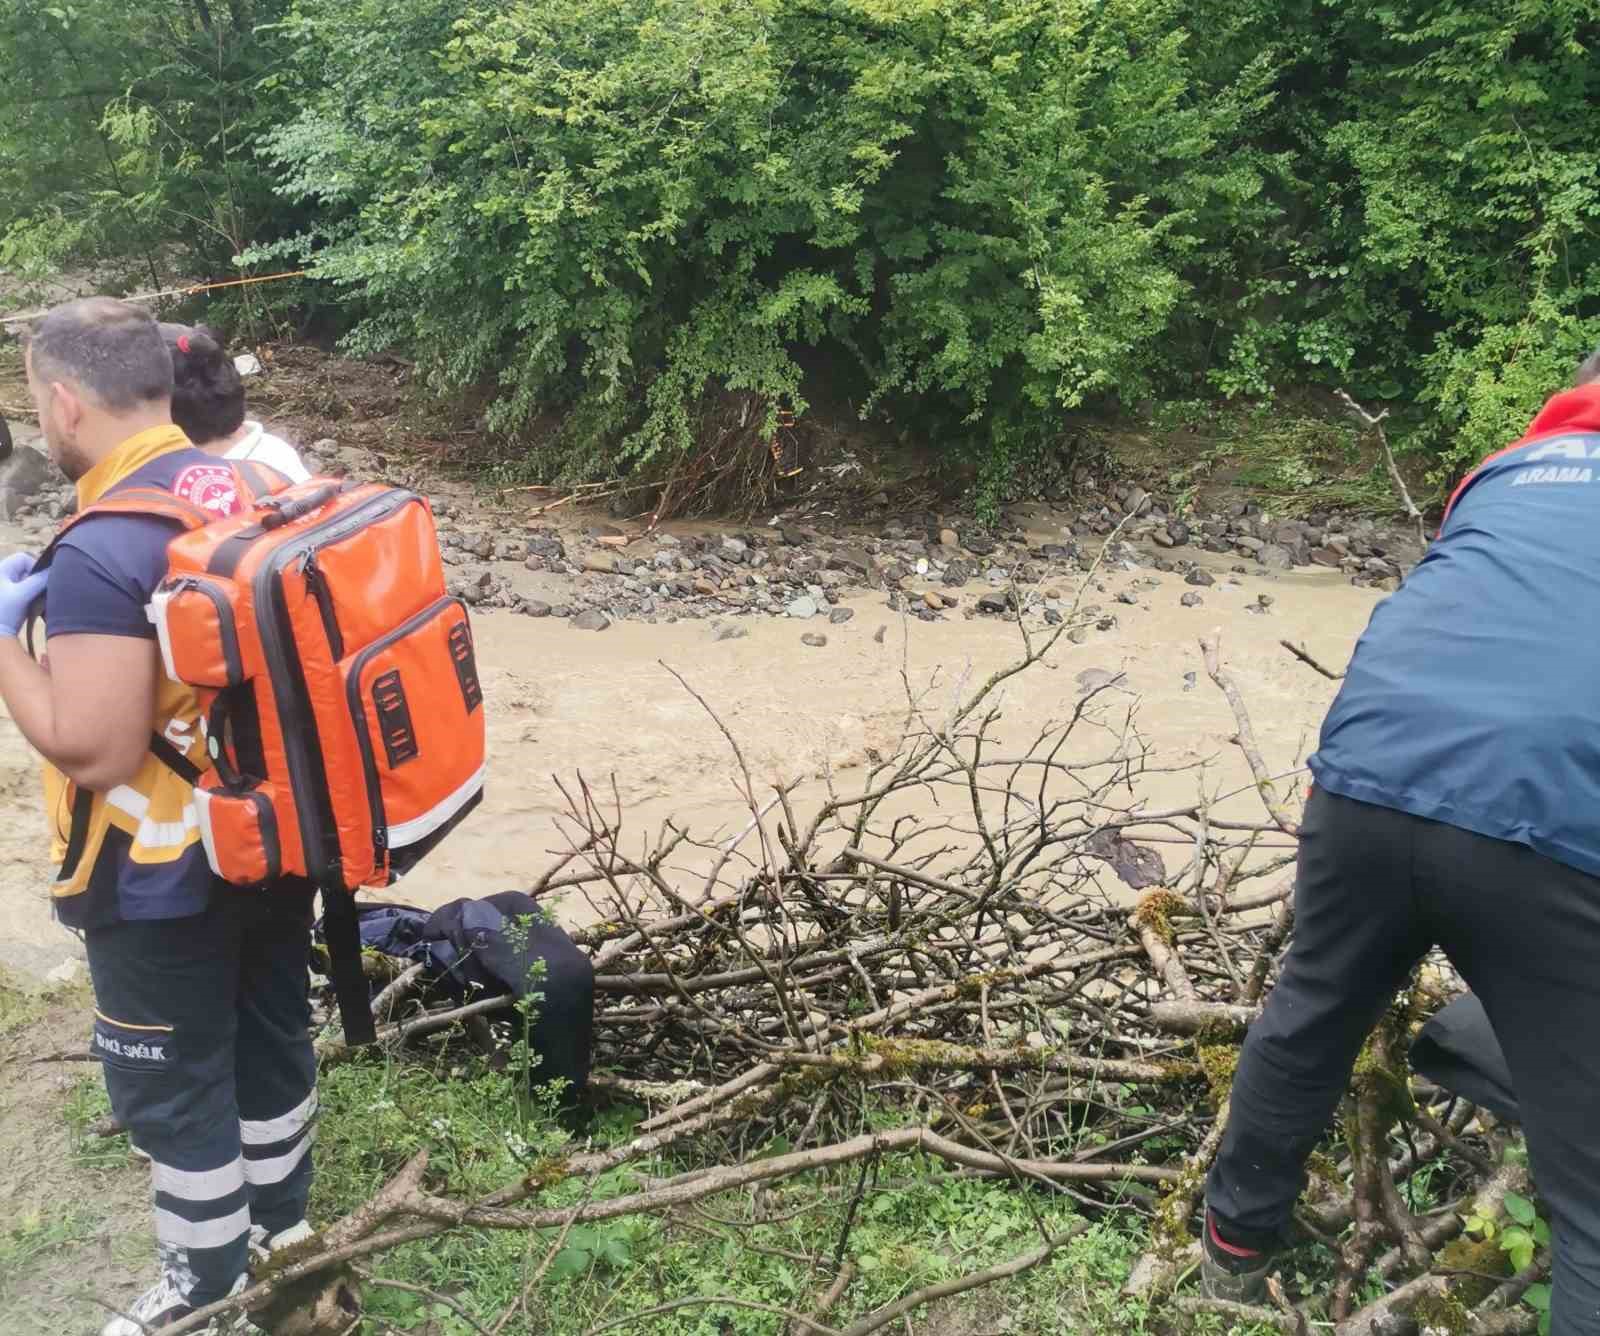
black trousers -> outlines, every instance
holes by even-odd
[[[1316,790],[1307,807],[1301,837],[1294,940],[1280,979],[1243,1048],[1232,1093],[1230,1122],[1206,1191],[1225,1235],[1245,1247],[1270,1248],[1281,1238],[1304,1182],[1304,1161],[1329,1124],[1363,1040],[1419,959],[1434,945],[1441,947],[1483,1003],[1511,1068],[1538,1190],[1550,1213],[1555,1256],[1552,1331],[1560,1336],[1600,1331],[1600,881],[1518,846]]]
[[[205,914],[181,919],[115,923],[85,934],[96,1005],[91,1051],[101,1059],[114,1112],[138,1147],[151,1157],[156,1233],[162,1271],[192,1306],[223,1298],[246,1269],[252,1225],[273,1234],[303,1219],[311,1181],[316,1069],[309,1027],[308,964],[311,894],[298,888],[246,893],[219,885]]]

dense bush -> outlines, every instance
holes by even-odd
[[[25,281],[65,266],[128,270],[146,288],[203,273],[227,273],[248,243],[286,225],[285,207],[253,146],[285,113],[284,101],[262,83],[277,55],[260,30],[284,9],[283,0],[104,0],[54,4],[27,0],[0,0],[0,67],[7,75],[0,101],[0,271]]]
[[[28,166],[0,165],[0,259],[44,234],[62,250],[136,211],[151,237],[247,240],[257,261],[308,260],[350,310],[352,347],[407,346],[442,391],[491,384],[490,422],[510,433],[559,419],[533,467],[566,477],[598,476],[689,448],[699,405],[719,390],[752,390],[775,412],[824,394],[977,464],[989,496],[1060,439],[1069,412],[1169,395],[1266,397],[1292,383],[1348,384],[1360,396],[1394,403],[1408,442],[1455,470],[1518,428],[1600,336],[1596,217],[1600,74],[1593,0],[272,0],[282,14],[201,22],[202,0],[156,7],[168,20],[176,51],[227,28],[205,96],[155,75],[157,53],[130,50],[112,63],[129,86],[111,97],[84,96],[73,128],[38,111],[44,82],[74,87],[49,14],[68,12],[75,41],[112,39],[120,0],[87,25],[77,13],[0,0],[6,41],[49,70],[28,80],[34,109],[0,118],[0,143],[31,136],[27,151],[36,173],[46,157],[70,164],[62,200],[41,197]],[[95,155],[118,149],[123,184],[107,193]],[[234,208],[227,227],[195,224],[224,197]],[[203,108],[227,133],[201,133]],[[279,197],[264,207],[263,172]]]

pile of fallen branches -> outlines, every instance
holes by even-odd
[[[1064,699],[1060,716],[1019,735],[1004,713],[1007,683],[1045,658],[1075,617],[1046,634],[1033,629],[1028,595],[1018,590],[1019,661],[984,681],[907,688],[898,743],[877,753],[848,788],[834,775],[803,805],[798,782],[757,780],[732,732],[723,728],[749,821],[714,842],[671,824],[647,839],[629,832],[619,803],[580,780],[568,786],[569,847],[531,890],[590,910],[578,938],[592,952],[597,974],[596,1090],[644,1104],[647,1116],[627,1144],[542,1162],[486,1198],[459,1200],[419,1155],[368,1204],[283,1257],[237,1301],[275,1331],[305,1333],[343,1330],[354,1291],[344,1267],[404,1243],[461,1228],[556,1231],[555,1250],[574,1224],[642,1213],[673,1215],[710,1196],[915,1150],[972,1174],[1008,1178],[1028,1192],[1068,1193],[1085,1211],[1145,1211],[1155,1243],[1129,1287],[1159,1296],[1177,1288],[1197,1258],[1191,1236],[1205,1173],[1226,1125],[1228,1088],[1241,1037],[1258,1014],[1293,931],[1294,777],[1270,772],[1215,637],[1203,643],[1208,675],[1230,704],[1261,812],[1238,812],[1239,794],[1211,792],[1197,767],[1192,804],[1156,809],[1142,795],[1162,767],[1139,730],[1133,697],[1114,679]],[[1465,1265],[1451,1249],[1471,1213],[1492,1214],[1523,1171],[1502,1167],[1504,1134],[1470,1105],[1410,1081],[1403,1056],[1410,1028],[1439,995],[1416,988],[1373,1035],[1342,1120],[1343,1147],[1314,1173],[1298,1222],[1340,1256],[1331,1291],[1294,1300],[1276,1285],[1274,1309],[1231,1310],[1180,1291],[1174,1309],[1210,1308],[1298,1333],[1312,1315],[1344,1334],[1415,1331],[1415,1312],[1477,1309],[1478,1330],[1521,1330],[1515,1303],[1537,1272],[1484,1282],[1488,1261]],[[508,998],[431,1008],[415,969],[397,976],[376,1000],[384,1047],[428,1049],[492,1030],[507,1015]],[[1007,1265],[914,1293],[841,1328],[854,1336],[882,1329],[930,1300],[1003,1279],[1049,1258],[1065,1240],[1040,1228],[1038,1246]],[[552,1191],[628,1164],[682,1163],[690,1148],[700,1168],[643,1183],[634,1193],[555,1206]],[[787,1316],[790,1331],[831,1331],[821,1317],[846,1294],[852,1274],[844,1238],[815,1264],[826,1305]],[[1456,1194],[1445,1209],[1415,1216],[1400,1185],[1429,1166]],[[1386,1298],[1361,1306],[1360,1289],[1374,1269],[1394,1286]],[[330,1036],[325,1059],[351,1058]],[[761,1155],[780,1133],[790,1150]]]

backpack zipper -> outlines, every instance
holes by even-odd
[[[316,548],[306,556],[303,572],[307,586],[317,604],[329,645],[331,658],[336,663],[344,658],[344,642],[333,605],[331,592],[316,560]]]

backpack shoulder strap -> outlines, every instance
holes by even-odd
[[[115,489],[69,518],[60,526],[35,564],[34,570],[45,569],[60,539],[77,524],[93,515],[118,513],[146,515],[176,521],[186,531],[192,531],[214,521],[219,517],[196,504],[157,487],[131,487]],[[274,471],[253,461],[227,461],[236,479],[240,498],[246,508],[254,508],[265,498],[285,488],[289,483]]]
[[[58,529],[35,563],[35,571],[47,568],[62,538],[81,522],[95,515],[112,514],[146,515],[175,521],[188,531],[202,527],[216,518],[201,507],[160,489],[140,487],[117,491],[86,507],[67,519]]]
[[[264,498],[284,489],[289,485],[289,480],[263,464],[248,459],[230,461],[239,479],[241,497],[247,506],[253,506]]]

